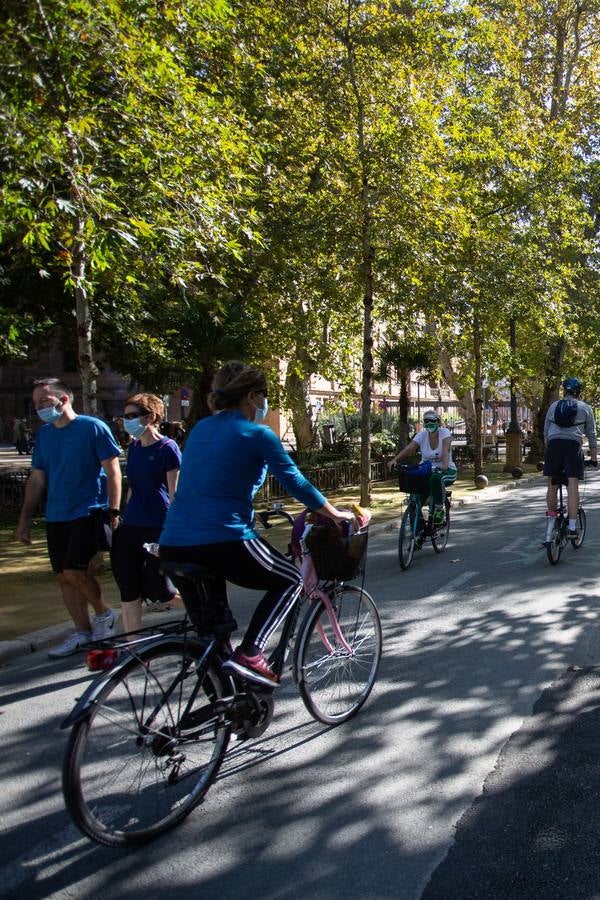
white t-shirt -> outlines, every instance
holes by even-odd
[[[431,447],[429,440],[429,432],[425,429],[415,434],[412,439],[419,447],[421,455],[422,461],[431,461],[434,468],[439,468],[441,463],[444,439],[452,436],[450,430],[444,427],[440,427],[437,433],[439,437],[439,441],[438,445],[435,449]],[[450,447],[448,463],[448,468],[453,469],[457,469],[453,461],[451,448]]]

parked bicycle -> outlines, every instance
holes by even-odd
[[[568,538],[568,513],[564,502],[563,491],[569,480],[563,476],[558,485],[558,497],[557,514],[554,520],[551,538],[544,542],[549,562],[554,566],[559,562],[562,552],[569,542],[577,550],[582,546],[585,537],[587,524],[585,511],[580,504],[577,516],[577,538]],[[584,464],[586,468],[594,464],[587,458]],[[579,500],[582,504],[584,497],[584,493]]]
[[[409,495],[406,507],[400,525],[398,549],[399,563],[403,570],[407,570],[412,562],[415,550],[420,550],[429,538],[436,553],[442,553],[446,548],[450,528],[451,490],[445,490],[445,521],[437,525],[434,520],[432,499],[424,513],[424,502],[429,491],[429,474],[421,474],[415,471],[419,467],[398,466],[399,489]]]
[[[227,602],[213,590],[212,573],[202,566],[164,562],[161,569],[175,582],[185,602],[190,620],[165,628],[160,636],[126,646],[115,665],[92,682],[61,727],[71,729],[63,767],[63,790],[67,808],[80,830],[99,843],[117,847],[141,845],[182,821],[204,797],[222,765],[232,733],[241,739],[258,737],[267,729],[273,714],[273,688],[260,686],[221,668],[231,652],[229,637],[237,626]],[[343,539],[337,527],[314,528],[304,539],[311,552],[302,562],[307,573],[314,562],[318,575],[313,583],[306,578],[303,594],[285,619],[280,638],[268,661],[279,677],[283,673],[289,651],[293,647],[292,674],[308,712],[318,721],[335,726],[355,716],[367,699],[376,680],[381,654],[381,625],[374,601],[364,589],[344,582],[363,573],[367,543],[367,528]],[[279,509],[261,515],[266,528],[275,516],[292,517]],[[341,569],[331,569],[336,557],[329,552],[335,543]],[[324,538],[327,551],[319,555],[319,541]],[[298,626],[302,607],[306,613]]]

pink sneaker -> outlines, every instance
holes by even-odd
[[[247,656],[242,652],[239,646],[230,658],[223,664],[222,668],[232,670],[243,677],[258,683],[273,687],[278,686],[279,682],[279,678],[269,666],[266,659],[262,653],[255,656]]]

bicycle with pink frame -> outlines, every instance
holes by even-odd
[[[273,718],[273,688],[255,684],[221,667],[231,651],[230,636],[237,626],[226,599],[216,591],[211,570],[193,564],[163,563],[161,569],[175,582],[185,602],[188,618],[161,629],[161,633],[125,645],[116,663],[92,682],[61,727],[71,729],[63,766],[63,791],[67,808],[80,829],[98,843],[119,848],[144,844],[183,820],[205,796],[224,759],[231,735],[244,740],[262,735]],[[285,618],[277,645],[269,656],[270,667],[281,677],[293,647],[291,672],[309,714],[319,721],[334,726],[354,717],[369,697],[377,676],[381,654],[381,624],[374,601],[364,588],[346,583],[363,573],[367,538],[367,526],[343,538],[336,526],[307,528],[303,534],[301,568],[304,584],[302,595]],[[293,521],[286,511],[275,509],[260,515],[265,528],[275,515]]]

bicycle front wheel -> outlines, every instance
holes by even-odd
[[[586,529],[586,515],[584,509],[580,507],[578,511],[577,524],[578,535],[576,540],[572,540],[572,544],[575,549],[579,549],[582,545],[585,537]]]
[[[436,527],[431,537],[431,542],[436,553],[440,553],[444,551],[447,545],[450,527],[450,507],[448,503],[446,504],[445,513],[446,519],[444,525]]]
[[[556,565],[559,562],[562,550],[561,533],[561,528],[558,519],[555,519],[550,542],[546,542],[547,555],[549,561],[552,565]]]
[[[73,726],[66,752],[63,770],[63,790],[67,808],[79,828],[92,839],[103,845],[122,847],[142,844],[170,828],[183,819],[203,797],[215,776],[227,748],[230,730],[221,713],[215,710],[215,701],[225,693],[221,676],[209,669],[200,681],[194,664],[203,647],[191,641],[168,641],[141,652],[108,680],[86,718]]]
[[[417,514],[416,505],[410,501],[402,517],[399,534],[398,554],[400,567],[404,570],[408,569],[412,561],[415,548],[415,517]]]
[[[312,716],[323,723],[335,725],[346,721],[356,714],[368,698],[376,679],[381,656],[382,636],[379,615],[374,602],[367,592],[357,587],[340,584],[331,589],[330,597],[339,634],[324,604],[318,601],[310,607],[300,629],[295,649],[294,666],[300,693],[305,705]]]

